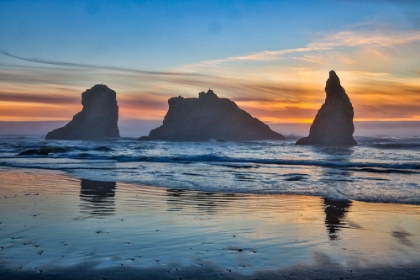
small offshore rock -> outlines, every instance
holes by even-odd
[[[30,150],[26,150],[18,154],[19,156],[32,155],[48,155],[49,153],[43,150],[33,149],[28,149]]]

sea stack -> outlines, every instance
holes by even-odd
[[[325,90],[326,94],[325,102],[318,112],[310,128],[309,136],[302,138],[296,142],[296,145],[314,145],[337,146],[346,146],[357,145],[357,142],[353,139],[354,127],[353,119],[354,115],[353,107],[344,89],[340,84],[339,78],[334,71],[330,71]]]
[[[101,84],[102,85],[96,85],[82,93],[82,111],[73,116],[73,119],[68,124],[61,128],[56,129],[50,132],[46,136],[47,140],[57,139],[58,140],[99,140],[120,137],[117,123],[118,121],[118,107],[116,97],[116,92]]]
[[[232,101],[226,98],[220,98],[210,89],[206,92],[200,92],[198,98],[190,98],[176,97],[168,99],[169,109],[163,121],[163,125],[151,131],[148,136],[141,137],[140,140],[190,141],[208,141],[212,139],[220,141],[240,141],[263,140],[285,140],[282,135],[273,131],[265,124],[245,111],[241,109]]]

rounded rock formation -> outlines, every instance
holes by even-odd
[[[56,129],[50,132],[46,135],[46,139],[50,140],[54,139],[59,140],[100,140],[108,138],[115,138],[120,137],[117,123],[118,121],[118,107],[116,97],[116,92],[110,89],[105,85],[96,85],[82,93],[82,103],[83,107],[82,111],[73,116],[73,119],[68,124],[61,128]]]

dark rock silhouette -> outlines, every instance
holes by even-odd
[[[26,150],[18,154],[19,156],[30,155],[46,155],[50,154],[46,151],[41,149],[28,149],[30,150]]]
[[[340,84],[339,78],[334,71],[329,71],[329,78],[326,83],[326,98],[324,103],[318,112],[311,126],[309,136],[302,138],[295,143],[298,145],[318,145],[341,146],[346,146],[357,145],[357,142],[353,139],[354,127],[353,121],[354,113],[353,108],[349,98],[344,89]]]
[[[324,209],[326,217],[325,218],[325,225],[328,231],[329,239],[331,240],[335,240],[339,239],[339,233],[341,229],[346,226],[345,218],[347,213],[352,204],[351,201],[347,202],[343,201],[335,201],[330,199],[324,198]]]
[[[115,211],[115,198],[116,182],[106,182],[83,179],[81,181],[80,198],[81,202],[80,205],[82,213],[98,216],[104,216],[113,215]]]
[[[190,98],[176,97],[168,99],[169,109],[163,121],[163,125],[151,131],[149,135],[141,137],[140,140],[192,141],[207,141],[211,139],[222,141],[238,141],[261,140],[285,140],[282,135],[273,131],[265,124],[238,107],[234,102],[226,98],[219,98],[210,88],[207,93],[203,92],[199,92],[199,98]]]
[[[120,137],[117,123],[118,121],[118,107],[116,97],[116,92],[110,89],[105,85],[96,85],[82,93],[82,103],[83,107],[82,111],[73,116],[73,119],[68,124],[61,128],[56,129],[50,132],[46,135],[46,139],[77,140],[98,140],[110,138]]]

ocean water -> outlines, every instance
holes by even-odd
[[[420,137],[362,137],[356,138],[360,145],[352,147],[329,147],[295,146],[295,141],[203,142],[182,143],[158,141],[144,142],[131,137],[106,141],[47,141],[40,137],[2,136],[0,140],[0,167],[46,169],[63,171],[75,178],[100,181],[131,183],[180,190],[242,194],[285,194],[318,196],[337,201],[354,201],[412,204],[420,205]],[[20,156],[16,154],[29,149],[41,149],[49,152],[49,156]]]
[[[200,275],[202,279],[277,279],[285,275],[291,279],[384,279],[411,279],[420,272],[420,138],[358,138],[360,145],[353,147],[325,147],[295,146],[293,141],[217,142],[178,143],[170,142],[143,142],[131,137],[106,141],[47,141],[39,137],[8,137],[0,137],[0,279],[16,279],[19,275],[26,279],[118,279],[151,273],[146,279],[195,279]],[[49,152],[48,156],[21,156],[17,154],[29,149],[39,149]]]

